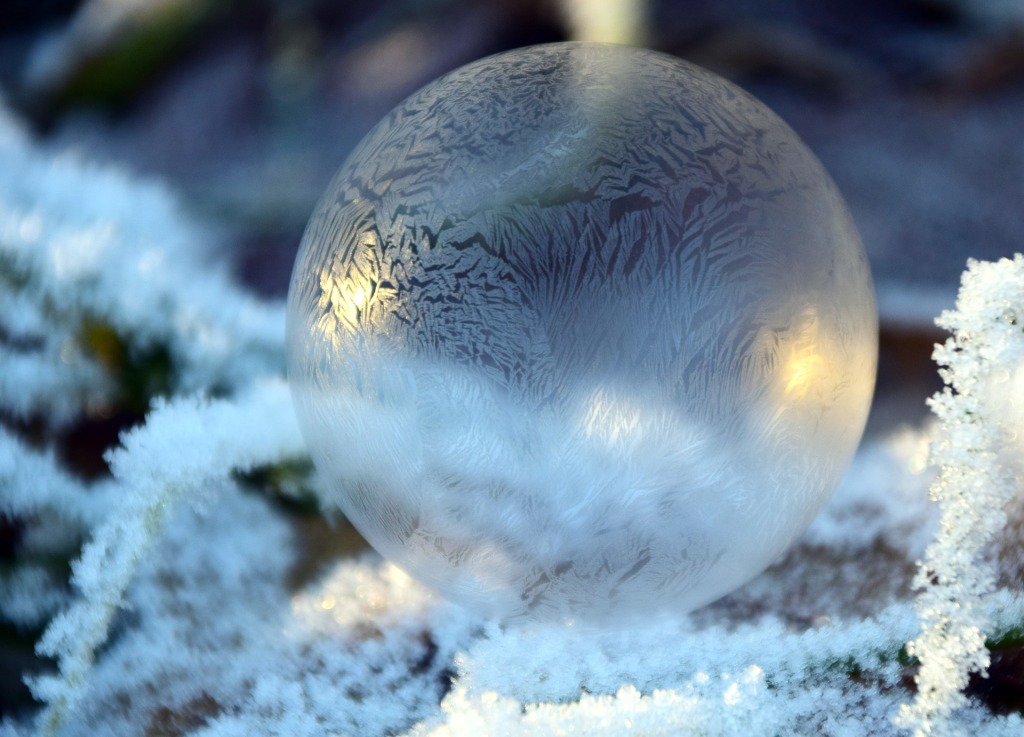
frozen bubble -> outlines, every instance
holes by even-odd
[[[289,368],[297,410],[309,448],[336,504],[380,552],[444,595],[489,616],[610,624],[698,607],[728,592],[764,569],[799,535],[830,494],[860,439],[875,379],[877,320],[869,267],[841,195],[815,158],[789,128],[754,98],[705,70],[656,52],[604,45],[554,44],[510,52],[470,64],[430,84],[391,112],[348,158],[311,219],[295,266],[289,299]]]

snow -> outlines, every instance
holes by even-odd
[[[984,639],[991,629],[984,603],[996,586],[997,566],[991,561],[978,562],[985,547],[1007,527],[1006,508],[1019,490],[1007,467],[999,462],[999,454],[1021,427],[1006,409],[1016,407],[1012,397],[1006,401],[1010,372],[1024,365],[1024,332],[1021,328],[1024,302],[1024,255],[994,263],[968,262],[955,311],[945,311],[936,323],[953,333],[943,346],[936,347],[935,358],[948,388],[931,399],[930,404],[942,427],[932,455],[941,472],[930,490],[941,509],[938,529],[921,562],[915,584],[922,590],[915,603],[923,631],[908,646],[908,653],[921,659],[921,669],[915,678],[919,692],[913,704],[901,709],[899,723],[918,737],[947,731],[948,714],[969,702],[962,693],[971,672],[985,673],[991,660]]]
[[[187,221],[164,189],[39,147],[7,120],[0,123],[0,456],[0,514],[28,525],[14,557],[16,573],[0,579],[5,622],[51,621],[39,649],[58,658],[60,671],[32,682],[42,710],[0,722],[3,737],[37,734],[342,735],[688,734],[896,735],[898,713],[907,729],[929,734],[1018,735],[1024,728],[1019,714],[999,715],[958,689],[987,660],[980,643],[1020,629],[1024,621],[1021,579],[1008,574],[1024,557],[1014,501],[1021,497],[1015,467],[991,449],[1020,431],[1019,404],[1004,413],[993,400],[1019,386],[1022,334],[1008,310],[1024,315],[1022,259],[970,267],[957,312],[943,316],[955,343],[939,355],[957,391],[935,399],[940,422],[875,438],[861,449],[836,496],[795,547],[764,574],[725,599],[685,616],[625,629],[588,630],[565,626],[500,627],[442,600],[373,553],[323,560],[317,576],[294,582],[310,523],[237,482],[237,472],[303,457],[283,371],[283,306],[251,298],[203,259],[212,237]],[[113,397],[111,378],[77,341],[83,315],[107,322],[133,347],[167,345],[176,380],[110,456],[111,478],[87,484],[64,469],[52,432],[31,444],[13,418],[44,414],[55,428]],[[61,582],[44,580],[32,554],[48,545],[72,549],[83,536],[70,602]],[[925,574],[913,591],[914,563],[923,557]],[[937,469],[924,466],[929,442]]]

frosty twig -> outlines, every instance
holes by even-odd
[[[921,661],[916,680],[919,692],[913,704],[902,706],[896,723],[918,736],[949,734],[953,729],[948,717],[968,701],[963,692],[971,673],[985,674],[990,660],[984,641],[990,626],[984,598],[995,589],[996,567],[979,560],[979,555],[1006,523],[1004,507],[1014,493],[1014,485],[997,457],[1010,432],[1003,412],[1010,373],[1024,364],[1024,255],[994,263],[969,262],[954,311],[946,311],[935,321],[953,335],[933,353],[947,387],[928,402],[941,423],[940,438],[932,449],[933,461],[941,470],[929,493],[941,508],[940,526],[919,567],[916,583],[921,590],[915,606],[922,626],[920,635],[908,645],[908,653]]]

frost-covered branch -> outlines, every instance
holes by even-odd
[[[58,509],[62,517],[78,524],[84,529],[88,529],[102,519],[110,505],[110,488],[97,485],[86,491],[86,485],[72,477],[60,468],[52,452],[40,452],[31,448],[4,427],[0,426],[0,487],[4,490],[0,497],[0,514],[11,516],[28,516]]]
[[[40,678],[34,684],[35,695],[49,703],[40,720],[42,735],[55,734],[82,697],[97,648],[104,642],[113,617],[140,562],[161,538],[165,523],[182,501],[206,502],[205,491],[228,479],[232,470],[242,470],[301,453],[301,444],[286,385],[280,381],[259,386],[246,396],[233,401],[208,401],[187,399],[161,404],[150,414],[146,425],[124,436],[123,447],[110,455],[113,476],[120,484],[121,499],[114,513],[98,528],[74,567],[73,582],[82,597],[52,621],[39,645],[39,652],[59,659],[60,678]]]
[[[929,401],[941,424],[939,439],[933,449],[933,460],[941,470],[930,492],[941,508],[940,526],[922,561],[915,582],[921,589],[916,606],[922,627],[920,635],[908,645],[908,652],[920,660],[915,703],[902,708],[897,723],[919,737],[953,731],[949,719],[952,712],[968,703],[963,691],[971,673],[985,674],[990,661],[984,638],[992,630],[983,601],[996,587],[996,565],[978,559],[985,548],[1006,525],[1005,507],[1016,491],[1013,480],[999,459],[1000,450],[1013,443],[1020,428],[1008,425],[1005,407],[1013,404],[1014,376],[1024,371],[1024,255],[994,263],[969,262],[954,311],[945,311],[936,323],[953,333],[944,345],[937,347],[934,355],[947,388]]]
[[[112,487],[107,484],[95,484],[90,488],[61,469],[52,452],[38,452],[0,425],[0,516],[23,521],[16,565],[0,568],[0,617],[20,628],[39,628],[58,609],[66,604],[67,596],[63,582],[47,563],[50,558],[73,550],[88,531],[102,520],[112,504]]]
[[[26,133],[0,109],[0,363],[0,407],[21,417],[44,413],[50,422],[61,423],[86,408],[108,401],[117,387],[88,339],[91,330],[123,344],[129,361],[151,350],[167,351],[171,374],[166,392],[185,393],[245,386],[251,378],[283,371],[283,305],[263,303],[235,286],[221,269],[208,263],[210,236],[187,221],[169,194],[159,185],[135,181],[116,170],[86,163],[67,153],[56,155],[34,146]]]
[[[200,501],[225,485],[232,472],[303,454],[283,374],[283,305],[262,302],[234,286],[223,272],[205,262],[210,236],[188,223],[163,188],[131,180],[123,174],[40,149],[0,109],[0,362],[0,417],[41,419],[51,428],[117,401],[129,367],[160,355],[167,380],[133,398],[144,405],[156,392],[185,398],[157,400],[144,425],[125,436],[123,448],[109,455],[114,480],[89,485],[58,469],[53,450],[33,451],[0,425],[0,512],[30,530],[41,525],[52,535],[58,523],[89,539],[72,571],[80,598],[51,622],[38,646],[39,653],[57,657],[61,675],[37,679],[33,691],[49,703],[40,720],[42,734],[54,734],[72,713],[86,688],[88,673],[140,562],[160,539],[166,522],[183,500]],[[25,563],[5,578],[15,591],[0,610],[11,622],[38,621],[63,602],[62,587],[47,579],[45,570]],[[215,401],[195,398],[215,393],[228,396]],[[38,534],[21,543],[23,549],[43,537]]]

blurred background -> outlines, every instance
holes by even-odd
[[[562,40],[599,40],[642,45],[690,59],[739,83],[776,110],[821,158],[850,204],[873,264],[884,328],[879,393],[871,424],[880,428],[923,415],[923,400],[938,385],[929,352],[942,336],[931,327],[932,317],[951,304],[966,258],[996,259],[1024,247],[1024,0],[615,0],[5,0],[0,16],[0,95],[40,136],[63,148],[168,182],[192,214],[216,230],[226,259],[239,278],[266,296],[284,296],[297,244],[315,201],[355,143],[397,102],[438,75],[482,56],[518,46]]]
[[[6,0],[0,15],[0,87],[8,105],[55,145],[164,180],[178,193],[187,209],[219,232],[225,258],[240,278],[265,296],[284,296],[297,244],[315,201],[355,143],[397,102],[438,75],[482,56],[518,46],[570,39],[632,43],[669,52],[708,67],[747,88],[787,120],[821,158],[851,205],[873,265],[884,326],[882,386],[920,382],[922,398],[931,389],[931,319],[952,301],[966,258],[995,259],[1024,248],[1024,0],[639,0]],[[875,422],[885,422],[885,407],[878,407]]]
[[[319,195],[355,143],[397,102],[438,75],[482,56],[518,46],[569,39],[613,41],[647,46],[694,61],[739,83],[775,109],[822,159],[850,204],[873,264],[884,327],[879,397],[871,424],[879,429],[924,415],[923,398],[938,386],[929,353],[940,335],[930,322],[941,309],[951,306],[966,258],[997,259],[1024,247],[1024,0],[588,0],[5,0],[0,15],[0,95],[43,140],[169,183],[192,215],[215,229],[223,258],[240,279],[265,296],[284,297],[301,232]]]

